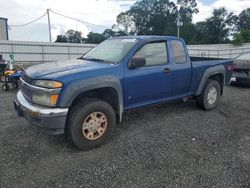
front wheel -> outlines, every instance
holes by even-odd
[[[97,99],[91,99],[87,98],[79,103],[72,107],[69,116],[67,127],[67,132],[69,137],[75,146],[82,150],[89,150],[97,147],[101,145],[107,141],[112,135],[115,129],[116,123],[116,117],[115,112],[111,106],[107,102]]]
[[[199,105],[200,105],[202,109],[207,110],[211,110],[217,107],[221,100],[221,87],[218,81],[214,80],[208,80],[205,87],[204,88],[200,96],[197,97],[197,101]]]

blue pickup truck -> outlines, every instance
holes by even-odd
[[[117,123],[121,122],[123,113],[129,110],[163,102],[181,99],[193,98],[197,100],[202,109],[206,110],[210,110],[214,108],[219,104],[223,91],[225,85],[229,84],[233,69],[231,60],[194,57],[189,57],[187,48],[184,41],[180,38],[165,36],[130,36],[109,39],[98,45],[86,54],[77,59],[66,61],[49,63],[33,66],[25,70],[21,78],[21,87],[14,102],[14,106],[19,115],[24,117],[30,122],[51,134],[57,135],[65,133],[76,146],[83,150],[88,150],[101,145],[109,139],[114,132]]]

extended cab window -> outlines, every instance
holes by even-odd
[[[150,66],[166,64],[167,62],[167,58],[166,43],[164,42],[156,42],[154,43],[150,43],[143,46],[135,55],[137,57],[144,57],[146,60],[146,65],[144,66]]]
[[[181,64],[186,62],[186,56],[184,47],[182,42],[178,40],[172,40],[171,42],[171,46],[173,53],[174,62],[177,64]]]

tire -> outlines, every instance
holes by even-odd
[[[86,98],[81,101],[73,107],[70,111],[67,123],[66,131],[68,137],[73,144],[78,148],[82,150],[90,150],[100,146],[108,141],[114,133],[116,125],[116,115],[114,109],[106,102],[99,99],[91,98]],[[95,132],[95,134],[91,133]]]
[[[17,89],[19,85],[17,84],[19,83],[12,83],[12,87],[13,89]]]
[[[205,110],[211,110],[217,107],[219,104],[221,100],[221,87],[218,81],[209,79],[206,84],[201,94],[197,97],[197,101],[201,108]]]
[[[8,91],[9,89],[9,85],[6,83],[2,85],[2,90],[4,91]]]

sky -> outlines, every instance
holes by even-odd
[[[42,16],[48,8],[55,12],[87,22],[94,24],[95,25],[81,23],[55,14],[50,12],[52,38],[52,42],[55,40],[57,35],[65,33],[69,29],[77,30],[82,32],[83,36],[86,36],[90,31],[97,32],[101,32],[106,28],[111,28],[112,25],[116,23],[116,17],[120,12],[128,10],[136,1],[134,0],[71,0],[69,1],[57,0],[0,0],[0,17],[8,18],[9,32],[9,36],[10,40],[29,41],[41,41],[48,42],[49,40],[47,16],[45,16],[41,19],[29,25],[18,27],[10,26],[13,25],[17,25],[24,24]],[[204,20],[210,16],[214,8],[226,7],[228,10],[238,14],[244,9],[250,7],[250,0],[197,0],[198,4],[199,13],[193,16],[193,23]]]

